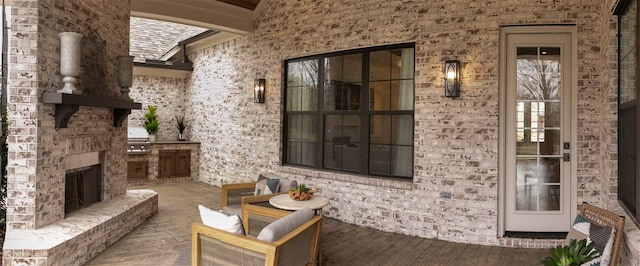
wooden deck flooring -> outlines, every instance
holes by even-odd
[[[549,252],[545,249],[522,249],[460,244],[383,232],[345,223],[332,219],[325,219],[323,226],[322,244],[323,256],[323,265],[472,265],[476,266],[493,265],[537,265]],[[219,208],[220,198],[220,188],[197,182],[155,185],[138,187],[132,189],[151,189],[159,192],[159,212],[140,226],[91,261],[86,265],[173,265],[183,251],[190,245],[191,231],[191,223],[200,220],[197,205],[201,204],[214,208]]]

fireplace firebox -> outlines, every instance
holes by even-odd
[[[101,164],[92,166],[75,169],[66,173],[65,184],[65,214],[68,214],[72,212],[89,206],[94,203],[99,202],[101,199],[102,182],[101,181]]]

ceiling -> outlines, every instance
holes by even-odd
[[[267,1],[268,0],[159,0],[131,0],[131,14],[132,16],[178,23],[206,28],[236,34],[245,34],[253,32],[253,23],[255,18]]]
[[[217,1],[233,5],[251,10],[255,10],[260,1],[261,0],[219,0]]]

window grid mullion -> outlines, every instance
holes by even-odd
[[[325,118],[324,111],[324,63],[325,57],[320,57],[318,60],[318,73],[317,92],[316,127],[316,155],[315,166],[321,169],[325,168],[324,167],[324,138],[325,140],[324,131]]]
[[[361,98],[360,119],[361,123],[360,130],[360,174],[367,175],[369,174],[369,152],[370,148],[369,137],[370,126],[369,107],[369,76],[370,52],[362,52],[362,81]]]

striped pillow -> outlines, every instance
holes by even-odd
[[[613,227],[601,226],[593,223],[580,214],[578,214],[569,233],[566,238],[568,243],[570,239],[580,240],[587,239],[587,244],[594,242],[594,248],[598,250],[601,255],[599,258],[582,265],[595,266],[608,266],[612,251],[614,231]]]

